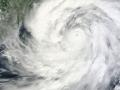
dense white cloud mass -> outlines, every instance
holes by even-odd
[[[0,56],[1,64],[0,62],[1,67],[0,74],[1,72],[0,90],[120,90],[119,84],[120,76],[120,0],[45,0],[40,4],[35,6],[31,12],[26,18],[24,24],[20,27],[19,34],[17,31],[16,35],[11,37],[6,40],[4,44],[0,49],[1,51]],[[5,74],[9,73],[10,75]]]

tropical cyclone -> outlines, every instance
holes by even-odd
[[[119,90],[120,70],[119,72],[120,62],[120,35],[119,37],[120,31],[120,19],[119,21],[120,13],[119,8],[120,1],[118,0],[112,1],[114,0],[44,0],[40,5],[36,5],[30,13],[26,17],[25,21],[21,27],[19,32],[15,39],[10,39],[9,43],[5,42],[6,48],[4,53],[1,57],[5,56],[8,60],[9,64],[5,64],[5,67],[9,67],[9,71],[17,73],[21,79],[15,80],[11,83],[8,82],[8,85],[3,85],[3,90],[10,90],[6,87],[10,87],[14,90]],[[27,77],[33,78],[33,82],[32,80],[30,84],[28,79],[23,79]],[[16,82],[16,86],[12,84]],[[28,83],[28,85],[25,84]]]

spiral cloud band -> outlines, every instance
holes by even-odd
[[[44,0],[39,4],[35,4],[34,7],[28,15],[27,14],[25,20],[19,29],[19,32],[16,32],[15,35],[9,38],[1,45],[0,50],[0,86],[1,90],[120,90],[120,60],[120,4],[120,0]]]

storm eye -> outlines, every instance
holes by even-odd
[[[28,31],[24,24],[22,24],[19,30],[19,36],[20,40],[24,43],[28,43],[26,42],[32,37],[31,32]]]

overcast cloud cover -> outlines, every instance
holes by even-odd
[[[9,35],[9,38],[5,39],[3,43],[0,48],[0,90],[120,90],[120,56],[120,0],[44,0],[39,4],[35,4],[33,9],[31,11],[26,17],[23,24],[18,29],[14,34]]]

